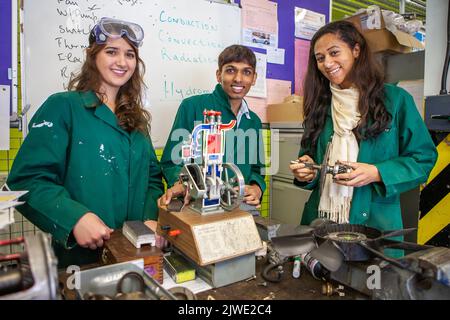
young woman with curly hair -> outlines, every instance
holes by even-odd
[[[156,201],[163,192],[161,172],[150,137],[149,128],[150,114],[142,107],[142,97],[144,64],[140,58],[138,48],[144,38],[142,28],[137,24],[103,17],[91,31],[85,61],[79,74],[69,82],[69,91],[51,95],[43,104],[30,121],[30,130],[15,160],[7,182],[11,189],[30,191],[22,198],[27,203],[17,209],[42,231],[52,234],[54,249],[61,267],[73,264],[82,264],[97,261],[101,248],[114,229],[121,228],[125,220],[155,220],[157,215]]]

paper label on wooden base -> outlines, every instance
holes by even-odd
[[[238,256],[247,253],[258,250],[262,244],[254,222],[253,218],[251,215],[207,224],[193,226],[192,228],[201,261],[205,264],[228,257]]]

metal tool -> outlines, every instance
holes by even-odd
[[[292,160],[290,164],[302,163],[308,168],[319,170],[320,178],[320,195],[322,194],[326,178],[326,174],[332,174],[333,178],[338,174],[345,173],[350,173],[353,168],[338,161],[333,165],[328,165],[330,156],[332,136],[331,136],[326,148],[326,151],[323,160],[322,164],[320,165],[313,163],[303,162],[298,159],[296,160]]]
[[[327,282],[326,283],[322,285],[322,294],[327,296],[331,296],[335,294],[336,294],[342,297],[343,296],[345,296],[344,287],[343,285],[338,285],[338,287],[334,287],[331,283]]]
[[[247,282],[251,281],[256,279],[256,275],[254,275],[245,280]]]
[[[330,165],[323,164],[321,165],[315,164],[315,163],[303,162],[298,159],[297,160],[293,160],[292,159],[291,164],[303,163],[307,169],[308,168],[318,170],[320,170],[322,174],[323,173],[328,174],[332,174],[333,177],[337,175],[338,174],[346,173],[350,173],[352,171],[352,167],[348,165],[340,163],[337,162],[334,166]]]
[[[268,282],[264,281],[257,284],[259,286],[267,287],[267,283]]]

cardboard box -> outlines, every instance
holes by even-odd
[[[386,28],[384,20],[380,13],[380,28],[378,29],[374,28],[370,22],[371,18],[368,13],[362,13],[348,18],[345,20],[352,22],[364,36],[372,52],[384,52],[405,53],[410,52],[414,49],[424,49],[424,45],[418,39],[413,36],[401,31],[397,31],[393,33]]]
[[[268,105],[267,112],[267,118],[269,123],[274,122],[303,122],[304,119],[303,114],[303,97],[293,95],[286,98],[283,103],[277,104],[272,104]]]

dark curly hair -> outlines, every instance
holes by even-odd
[[[314,49],[316,42],[323,36],[327,34],[334,34],[352,49],[358,44],[360,48],[360,53],[353,65],[350,76],[354,85],[359,91],[359,101],[358,106],[361,118],[354,132],[358,140],[375,137],[385,130],[392,118],[384,105],[384,75],[379,65],[375,60],[371,53],[364,37],[350,21],[335,21],[324,26],[316,32],[311,41],[307,71],[304,83],[304,122],[305,132],[302,138],[301,145],[311,155],[316,148],[318,139],[325,123],[327,111],[331,103],[330,81],[322,74],[317,65]]]
[[[145,87],[143,76],[145,72],[145,65],[139,56],[139,51],[124,35],[123,37],[132,47],[136,56],[137,63],[136,68],[131,78],[119,90],[116,99],[116,108],[115,113],[122,128],[127,131],[139,130],[146,135],[150,135],[150,124],[151,116],[149,112],[143,108],[142,101],[142,91]],[[94,91],[101,97],[102,103],[104,100],[104,94],[100,91],[101,77],[96,65],[96,56],[107,44],[98,44],[90,38],[90,44],[86,51],[86,59],[79,74],[71,77],[68,87],[69,90],[84,91]]]

